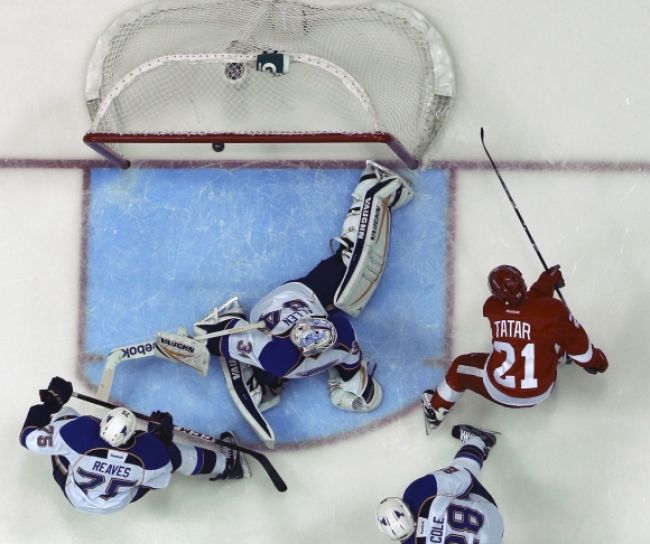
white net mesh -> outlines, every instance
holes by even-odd
[[[280,133],[304,134],[324,132],[357,133],[387,132],[394,135],[417,158],[424,153],[444,120],[455,90],[450,58],[440,35],[419,13],[394,2],[378,2],[360,6],[325,8],[282,0],[227,0],[184,6],[168,2],[153,4],[128,12],[115,21],[98,42],[89,66],[86,95],[93,122],[91,132],[130,134],[194,134],[217,133],[267,134]],[[276,50],[291,57],[288,73],[279,75],[256,71],[257,54]]]

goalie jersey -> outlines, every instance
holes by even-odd
[[[470,544],[501,544],[504,526],[502,517],[492,497],[469,470],[450,466],[419,478],[410,484],[405,491],[403,499],[413,513],[416,521],[416,531],[404,542],[408,544],[424,544],[462,542]]]
[[[350,367],[358,366],[362,358],[355,332],[349,320],[342,314],[329,315],[312,290],[300,282],[289,282],[274,289],[255,304],[250,313],[251,322],[262,321],[266,324],[264,329],[224,336],[219,347],[222,354],[227,358],[233,358],[242,363],[258,367],[276,376],[289,379],[302,378],[319,373],[335,365]],[[333,323],[337,332],[337,343],[331,348],[316,356],[305,358],[291,340],[289,332],[298,319],[310,317],[325,317]],[[245,324],[244,320],[231,320],[226,328],[233,328]]]
[[[20,443],[30,451],[52,456],[55,477],[72,506],[78,511],[106,514],[120,510],[153,488],[164,488],[169,484],[173,468],[166,448],[163,443],[151,434],[139,431],[128,445],[122,448],[112,448],[99,437],[100,420],[90,416],[80,416],[73,410],[66,407],[52,418],[49,424],[43,425],[42,405],[31,407],[20,435]]]

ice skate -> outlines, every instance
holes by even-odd
[[[425,422],[425,429],[427,436],[432,431],[438,428],[438,427],[447,414],[449,410],[442,408],[435,409],[431,404],[431,400],[434,394],[433,390],[426,390],[422,395],[420,401],[423,409]]]
[[[251,477],[251,471],[247,461],[241,452],[225,446],[221,446],[219,451],[226,456],[226,465],[224,471],[210,480],[233,480]],[[221,433],[220,438],[222,441],[238,445],[239,443],[234,433],[228,431]]]
[[[452,436],[465,444],[469,440],[475,437],[480,439],[485,445],[486,454],[496,444],[498,432],[485,430],[466,424],[460,424],[453,427],[451,432]]]

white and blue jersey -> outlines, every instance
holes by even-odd
[[[494,500],[473,473],[479,473],[474,468],[477,464],[482,465],[479,452],[473,450],[472,446],[463,446],[451,466],[421,477],[410,484],[404,492],[403,499],[408,506],[416,521],[416,531],[405,541],[405,544],[501,544],[504,528],[503,519]]]
[[[264,321],[266,325],[264,329],[235,334],[223,337],[219,343],[219,352],[227,358],[232,358],[242,363],[260,368],[278,377],[289,379],[302,378],[320,373],[333,366],[338,365],[348,369],[356,368],[361,362],[362,356],[353,327],[348,319],[340,313],[329,315],[312,290],[303,283],[295,281],[281,285],[266,295],[251,309],[250,322]],[[289,332],[298,319],[310,317],[327,317],[334,325],[337,331],[337,343],[331,348],[317,356],[305,358],[291,340]],[[246,324],[245,320],[233,319],[226,325],[226,329],[240,326]]]
[[[43,425],[49,418],[49,414],[44,414],[43,405],[36,405],[30,410],[20,435],[20,443],[30,451],[52,456],[55,478],[73,507],[79,511],[106,514],[118,511],[139,498],[150,489],[163,488],[169,484],[173,470],[172,461],[165,445],[152,434],[144,432],[137,433],[125,448],[112,448],[99,437],[100,420],[90,416],[79,416],[73,409],[65,408],[54,417],[51,422]]]

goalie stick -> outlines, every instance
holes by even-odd
[[[221,446],[225,446],[250,456],[257,460],[266,472],[278,491],[283,492],[287,491],[287,485],[270,461],[267,456],[258,451],[250,449],[240,445],[224,441],[203,433],[179,426],[174,426],[174,431],[183,433],[195,438]],[[111,409],[117,408],[118,406],[109,402],[94,397],[79,393],[73,391],[72,396],[81,400],[100,406]],[[131,410],[136,417],[145,421],[150,421],[149,417],[141,413]]]
[[[192,338],[174,333],[158,333],[155,340],[132,344],[114,349],[108,354],[97,392],[98,398],[108,401],[117,365],[126,360],[131,360],[155,356],[190,366],[205,376],[207,373],[210,356],[204,347],[198,345],[198,341],[264,328],[265,324],[262,320],[255,323],[220,331],[216,331],[208,334]]]
[[[488,150],[485,141],[485,132],[483,127],[480,128],[480,136],[483,147],[495,173],[499,180],[509,200],[511,205],[517,216],[527,236],[545,271],[548,271],[548,267],[523,218],[504,180],[501,175],[499,170],[496,164]],[[568,306],[559,287],[555,286],[555,290],[561,300],[568,309]],[[597,374],[596,370],[582,367],[590,374]],[[572,360],[567,357],[568,362]]]
[[[275,448],[275,436],[272,428],[253,399],[246,383],[245,382],[241,363],[234,359],[221,356],[218,358],[221,364],[227,389],[237,409],[246,420],[258,436],[270,450]]]

